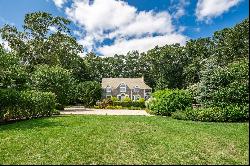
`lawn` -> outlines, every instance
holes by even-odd
[[[249,123],[210,123],[186,121],[182,121],[164,117],[126,116],[102,116],[86,115],[84,116],[64,116],[36,119],[9,124],[0,126],[0,164],[249,164],[249,141],[248,137],[249,133]]]

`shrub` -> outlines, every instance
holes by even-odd
[[[50,67],[47,65],[41,65],[36,67],[36,69],[32,75],[31,79],[31,83],[34,89],[41,91],[52,92],[56,94],[56,98],[59,106],[64,106],[69,104],[72,99],[74,97],[72,92],[74,92],[74,86],[75,82],[70,71],[60,67]]]
[[[132,100],[128,97],[124,97],[122,100],[122,102],[132,102]]]
[[[101,98],[101,94],[102,90],[101,91],[101,86],[98,82],[92,81],[87,81],[85,82],[80,83],[76,86],[75,95],[75,101],[76,103],[80,103],[84,105],[85,106],[92,106]]]
[[[184,90],[177,90],[179,89],[173,90],[168,89],[164,90],[160,90],[155,92],[152,96],[153,98],[148,100],[146,104],[151,113],[158,115],[162,115],[167,116],[171,115],[171,113],[176,111],[179,110],[183,110],[188,107],[191,107],[192,105],[192,97],[190,93],[188,91]]]
[[[1,89],[0,92],[0,111],[1,111],[0,115],[0,119],[6,120],[15,119],[28,118],[44,116],[49,116],[53,114],[55,110],[55,101],[56,101],[55,97],[56,97],[53,93],[49,92],[41,92],[32,90],[28,91],[18,91],[11,89]]]
[[[97,103],[98,106],[102,109],[107,107],[108,106],[112,106],[113,104],[112,100],[109,98],[105,99],[101,100],[103,101]]]
[[[96,106],[95,104],[94,108],[96,109],[100,109],[100,106]]]
[[[114,107],[115,106],[130,107],[132,106],[135,107],[145,108],[145,102],[131,101],[127,102],[123,101],[115,101],[117,102],[113,102]]]
[[[118,98],[116,97],[111,97],[112,102],[118,101]]]
[[[172,117],[176,119],[187,120],[199,121],[214,122],[235,122],[244,121],[248,120],[249,116],[248,106],[228,105],[230,106],[228,106],[224,108],[217,107],[199,108],[194,109],[190,108],[189,108],[184,111],[178,111],[173,113],[172,116]]]
[[[123,107],[121,106],[114,106],[116,110],[117,109],[123,109]]]
[[[19,59],[19,58],[10,53],[3,52],[2,53],[0,49],[0,88],[13,88],[21,90],[27,88],[28,73],[26,72],[25,67],[20,64]]]
[[[133,110],[141,110],[141,107],[137,107],[131,106],[132,107],[128,107],[128,109]]]
[[[138,102],[144,103],[145,101],[145,99],[143,98],[139,98]]]
[[[104,109],[116,109],[116,106],[108,106]]]

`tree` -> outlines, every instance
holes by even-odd
[[[36,66],[36,68],[34,72],[31,77],[31,86],[35,89],[42,91],[52,92],[56,94],[57,98],[57,102],[59,103],[59,106],[63,106],[67,105],[73,100],[74,96],[74,89],[75,81],[72,75],[71,71],[62,68],[57,66],[53,67],[51,67],[47,65],[39,65],[41,66]]]
[[[192,40],[188,41],[185,48],[186,55],[188,59],[187,64],[184,68],[185,82],[185,86],[188,86],[199,82],[200,80],[200,73],[205,62],[207,58],[213,55],[214,53],[214,42],[209,38],[198,38],[200,39]]]
[[[75,94],[76,94],[75,102],[77,103],[80,103],[84,105],[85,106],[91,106],[95,105],[97,101],[101,98],[101,93],[102,91],[100,83],[93,81],[88,81],[80,83],[76,86]]]
[[[23,89],[27,88],[26,81],[27,83],[28,78],[28,74],[26,71],[25,66],[21,65],[20,62],[19,58],[17,57],[12,53],[8,53],[4,50],[2,46],[0,44],[0,88],[8,88]]]
[[[82,59],[78,56],[83,50],[82,46],[78,44],[74,37],[70,36],[70,32],[68,27],[70,21],[62,17],[54,17],[50,14],[43,12],[37,12],[35,13],[26,14],[24,21],[24,31],[22,32],[17,30],[14,26],[6,25],[0,30],[3,39],[7,40],[10,47],[21,59],[23,63],[27,64],[32,71],[36,65],[42,64],[46,64],[50,66],[60,66],[67,69],[72,69],[74,76],[78,79],[83,80],[88,79],[86,72],[86,68]]]
[[[162,47],[156,47],[153,49],[148,51],[146,55],[144,57],[144,65],[147,66],[148,70],[146,72],[145,77],[147,81],[151,83],[150,87],[158,87],[158,89],[171,88],[182,88],[184,84],[184,80],[183,69],[185,65],[187,62],[187,57],[185,53],[184,47],[183,47],[178,44],[173,44],[175,45],[166,45]],[[148,79],[152,79],[152,81],[148,81]]]

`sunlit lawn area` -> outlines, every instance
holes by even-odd
[[[248,157],[249,136],[248,123],[210,123],[186,121],[182,121],[164,117],[126,116],[63,116],[28,120],[0,126],[0,164],[249,164]]]

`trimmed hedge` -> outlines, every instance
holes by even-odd
[[[153,93],[152,98],[151,98],[146,102],[146,106],[150,113],[158,115],[169,116],[170,116],[172,112],[174,112],[178,110],[183,110],[187,108],[192,106],[192,98],[191,94],[188,91],[184,90],[175,89],[177,90],[164,89],[166,90],[160,90]]]
[[[232,122],[247,121],[249,118],[249,114],[248,105],[242,105],[244,106],[236,105],[230,105],[224,108],[217,107],[199,108],[194,109],[190,108],[187,109],[183,111],[178,111],[173,113],[172,116],[173,118],[183,120],[203,121],[210,122]]]
[[[136,107],[145,108],[145,102],[133,101],[127,101],[129,102],[123,101],[117,101],[113,102],[114,107],[115,106],[130,107]]]
[[[54,93],[48,92],[41,92],[32,90],[28,91],[17,91],[13,89],[0,89],[0,120],[5,120],[7,121],[11,119],[17,119],[37,117],[46,116],[50,116],[55,110],[56,97]]]
[[[113,107],[115,109],[117,107],[128,108],[132,108],[132,109],[136,108],[137,109],[141,108],[145,108],[145,102],[141,100],[142,101],[119,101],[113,100],[109,98],[108,99],[104,99],[100,102],[98,102],[96,103],[98,107],[99,108],[103,109],[105,108],[109,108]]]

